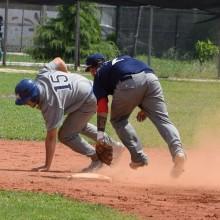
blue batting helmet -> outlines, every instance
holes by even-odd
[[[93,54],[87,57],[86,62],[86,67],[85,71],[88,72],[90,67],[97,67],[104,62],[105,62],[105,58],[102,54],[98,53],[94,54]]]
[[[35,81],[30,79],[23,79],[16,85],[15,90],[16,99],[15,102],[16,105],[24,105],[30,100],[34,102],[37,102],[39,98],[40,93]]]

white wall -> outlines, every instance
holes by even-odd
[[[8,32],[7,47],[9,51],[20,51],[24,50],[25,47],[28,47],[32,45],[32,41],[33,35],[37,25],[40,23],[40,18],[41,14],[40,10],[22,9],[9,9],[8,12]],[[56,17],[57,13],[56,11],[48,11],[47,16],[50,17]],[[0,8],[0,14],[3,18],[4,21],[5,10],[4,8]],[[4,31],[4,27],[2,27],[2,32]]]

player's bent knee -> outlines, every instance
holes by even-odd
[[[128,123],[128,121],[127,120],[115,119],[111,119],[110,121],[112,125],[115,129],[120,129],[118,128],[125,127]]]
[[[70,134],[65,131],[62,129],[60,129],[58,133],[58,139],[61,143],[66,144],[71,141],[71,142],[78,137],[78,134],[76,133],[72,133]]]

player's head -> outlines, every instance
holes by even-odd
[[[98,53],[94,54],[93,54],[87,57],[86,62],[86,67],[85,71],[88,72],[89,72],[91,68],[98,68],[104,61],[105,63],[105,58],[102,54]]]
[[[30,79],[23,79],[16,85],[15,90],[16,99],[15,102],[16,105],[23,105],[28,104],[26,103],[30,101],[37,104],[38,104],[39,100],[39,96],[40,94],[39,89],[35,81]]]

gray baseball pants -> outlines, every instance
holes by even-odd
[[[127,147],[131,155],[131,160],[134,162],[141,162],[147,160],[147,155],[143,152],[143,148],[140,140],[135,130],[132,126],[128,121],[130,115],[134,109],[134,108],[138,106],[146,112],[149,118],[153,123],[156,127],[162,137],[168,145],[172,157],[173,159],[178,152],[183,152],[180,136],[178,131],[169,118],[166,105],[164,101],[164,97],[160,83],[157,77],[152,73],[146,73],[142,72],[137,74],[132,75],[132,78],[124,81],[120,81],[117,85],[113,95],[112,103],[111,108],[111,122],[123,144]]]
[[[96,113],[97,103],[96,99],[93,93],[92,93],[81,107],[81,108],[76,111],[69,114],[64,121],[64,122],[60,129],[59,128],[58,137],[59,141],[66,145],[76,152],[87,156],[90,157],[96,154],[95,148],[84,139],[80,134],[82,134],[96,142],[97,138],[97,127],[90,123],[88,123],[92,116]],[[115,145],[116,142],[112,139],[105,133],[105,141],[111,145]]]

